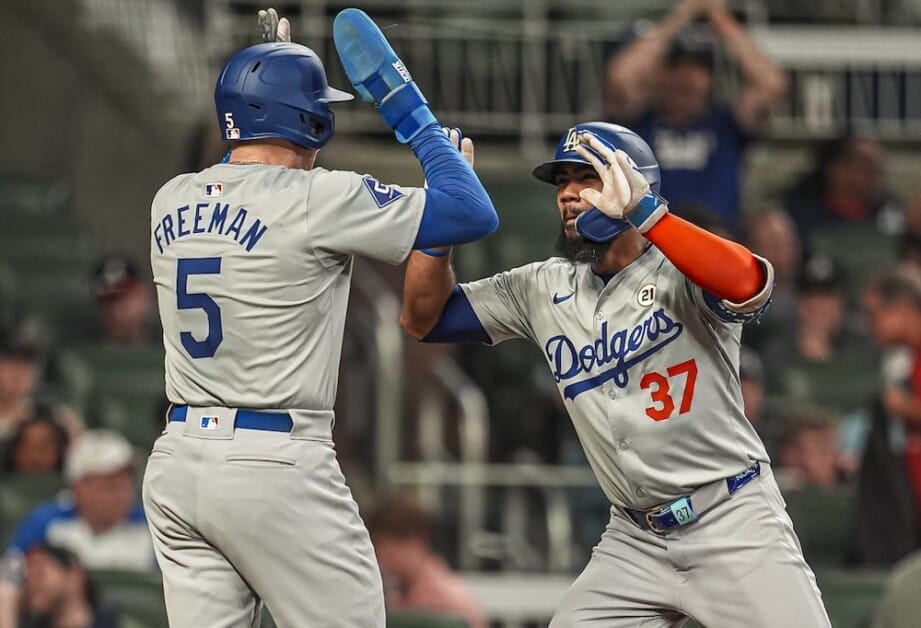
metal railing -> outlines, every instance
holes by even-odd
[[[525,155],[545,152],[547,142],[575,120],[599,116],[606,50],[637,19],[658,17],[673,3],[665,0],[573,1],[564,8],[546,1],[469,0],[460,17],[453,2],[413,0],[401,3],[379,0],[362,5],[377,18],[410,68],[441,119],[463,126],[471,135],[516,142]],[[855,124],[886,139],[921,139],[921,56],[915,30],[866,25],[887,15],[877,1],[821,4],[828,16],[863,26],[766,26],[772,14],[795,16],[795,3],[750,0],[734,4],[753,26],[758,40],[791,76],[792,91],[775,116],[774,135],[779,138],[823,138]],[[155,83],[174,98],[179,111],[208,109],[214,76],[229,54],[258,40],[254,16],[262,0],[206,0],[200,27],[166,0],[80,0],[82,25],[107,37],[118,37],[149,61]],[[347,86],[330,36],[332,20],[344,3],[324,0],[297,0],[277,3],[283,13],[292,17],[295,39],[313,47],[325,59],[332,84]],[[387,132],[378,115],[366,103],[356,102],[337,106],[340,131],[384,136]],[[723,84],[733,84],[729,71]],[[910,20],[909,4],[902,12]]]
[[[525,155],[546,151],[546,142],[575,120],[599,116],[605,56],[613,38],[624,33],[635,18],[659,16],[671,3],[607,2],[581,2],[564,10],[546,2],[484,2],[467,2],[462,16],[444,9],[446,3],[372,3],[366,8],[377,15],[389,39],[402,56],[441,119],[463,126],[472,135],[516,140]],[[921,139],[921,60],[917,34],[913,29],[864,26],[761,26],[754,27],[755,37],[791,76],[792,92],[777,112],[774,137],[797,139],[823,138],[855,124],[886,139]],[[329,35],[338,3],[303,0],[290,3],[296,38],[310,45],[326,60],[332,83],[348,86]],[[205,40],[231,46],[253,42],[252,10],[259,3],[238,0],[213,0],[207,4]],[[387,133],[375,111],[358,101],[338,108],[340,130],[371,135]],[[768,18],[771,3],[747,2],[738,5],[755,25]],[[850,21],[866,23],[867,15],[875,15],[872,3],[861,3]],[[735,74],[731,66],[723,64],[723,84],[732,87]]]

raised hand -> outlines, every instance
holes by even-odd
[[[277,12],[273,7],[266,10],[259,10],[257,21],[260,29],[263,42],[291,42],[290,28],[290,24],[287,18],[279,18]]]
[[[444,131],[451,141],[458,149],[466,161],[473,167],[474,165],[474,145],[472,139],[464,136],[459,128],[455,127],[453,128],[443,127]]]
[[[624,151],[614,149],[591,132],[580,132],[576,151],[592,165],[604,185],[601,191],[589,187],[580,191],[580,196],[590,203],[602,213],[612,219],[627,219],[640,233],[645,233],[669,211],[664,199],[651,192],[649,183]]]
[[[580,196],[609,217],[617,219],[624,218],[650,191],[648,182],[634,166],[625,152],[613,149],[592,133],[584,132],[579,135],[579,145],[575,148],[579,154],[593,165],[603,184],[602,191],[591,188],[586,188],[580,191]]]

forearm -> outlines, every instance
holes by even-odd
[[[481,238],[493,232],[498,227],[498,218],[491,200],[482,184],[470,165],[439,127],[431,125],[411,140],[411,146],[421,165],[428,185],[425,210],[414,248],[422,248],[465,243]]]
[[[652,89],[650,81],[678,32],[695,16],[686,2],[682,2],[647,32],[627,44],[624,49],[611,59],[606,68],[606,84],[604,94],[605,115],[610,119],[626,122],[639,115],[647,105]]]
[[[19,606],[19,590],[9,583],[0,581],[0,628],[17,628],[18,624]]]
[[[644,234],[687,278],[710,294],[733,303],[744,303],[763,290],[766,277],[762,265],[746,247],[719,237],[672,214],[666,214]]]
[[[745,28],[728,11],[715,11],[710,16],[711,22],[732,56],[739,65],[744,77],[746,84],[752,88],[763,90],[769,96],[777,98],[786,91],[787,80],[785,75],[769,56],[763,52]]]
[[[450,261],[450,255],[439,257],[433,257],[422,252],[414,251],[408,260],[404,280],[404,288],[400,324],[407,333],[417,339],[422,339],[432,330],[439,318],[457,282]]]
[[[611,76],[626,82],[644,79],[659,65],[679,31],[693,19],[694,15],[686,3],[682,2],[672,9],[668,14],[645,33],[628,44],[623,51],[612,60],[611,67]]]

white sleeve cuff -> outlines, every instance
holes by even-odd
[[[727,309],[742,314],[749,314],[757,311],[765,305],[770,298],[773,290],[774,282],[774,270],[772,264],[766,259],[760,256],[753,254],[757,261],[761,264],[765,275],[764,284],[759,292],[746,301],[739,303],[733,302],[723,298],[721,302]]]

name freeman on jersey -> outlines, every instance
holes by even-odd
[[[165,214],[153,230],[153,239],[160,253],[174,241],[190,235],[203,234],[214,234],[230,237],[249,252],[253,249],[268,229],[268,225],[263,224],[258,218],[250,218],[246,209],[239,207],[228,222],[230,204],[200,202],[193,205],[185,205]]]
[[[622,329],[609,335],[607,321],[602,323],[600,338],[578,349],[568,336],[562,334],[551,337],[545,345],[545,352],[552,366],[555,380],[560,382],[614,362],[614,366],[596,375],[568,385],[564,388],[564,399],[574,399],[578,395],[611,380],[620,388],[624,388],[629,381],[628,370],[662,349],[681,335],[684,326],[670,317],[663,309],[659,308],[643,321],[631,329]]]

